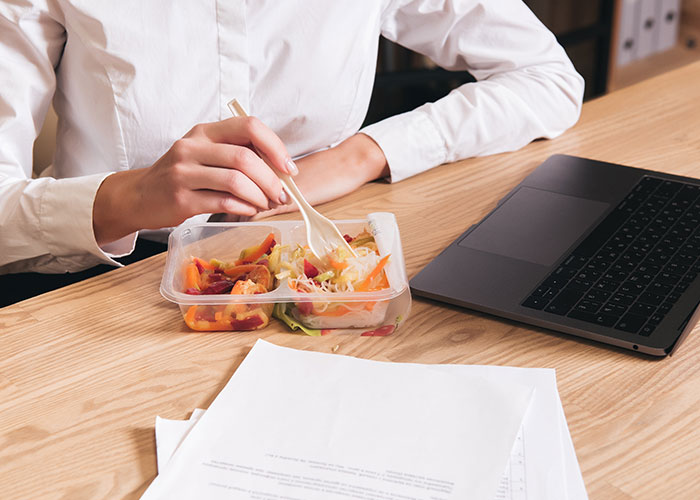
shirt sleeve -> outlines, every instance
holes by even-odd
[[[428,57],[447,70],[468,70],[477,81],[463,85],[437,101],[368,126],[360,130],[374,139],[384,152],[388,162],[392,182],[396,182],[443,163],[471,157],[517,150],[537,138],[554,138],[573,125],[580,115],[584,86],[584,82],[553,35],[520,0],[396,0],[388,5],[382,20],[382,36]]]
[[[95,194],[108,173],[68,179],[40,178],[32,180],[32,148],[56,88],[55,69],[59,64],[66,38],[66,34],[62,24],[49,9],[34,3],[9,1],[0,3],[0,31],[2,38],[0,51],[0,273],[26,271],[57,272],[76,271],[104,262],[120,265],[111,258],[132,252],[135,239],[133,235],[102,248],[96,243],[92,223],[92,210]]]

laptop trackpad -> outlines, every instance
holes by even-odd
[[[459,242],[460,246],[547,266],[553,265],[557,260],[609,207],[608,203],[570,196],[554,192],[527,187],[522,187],[509,198],[464,238]]]

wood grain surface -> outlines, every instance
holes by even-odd
[[[415,298],[410,318],[394,335],[386,337],[328,336],[312,338],[291,333],[276,321],[259,333],[197,333],[187,330],[177,306],[164,300],[158,293],[165,255],[158,256],[0,310],[0,497],[4,499],[137,499],[156,474],[154,417],[186,419],[194,407],[207,408],[258,338],[289,347],[356,356],[398,362],[485,364],[556,368],[561,397],[590,499],[700,499],[700,330],[697,326],[675,356],[661,360],[429,301]],[[343,199],[321,206],[323,214],[340,219],[362,218],[370,211],[391,211],[397,214],[410,278],[464,230],[492,209],[499,199],[551,154],[565,153],[696,177],[700,175],[700,62],[586,103],[579,124],[555,140],[534,142],[520,151],[445,165],[395,185],[377,181]]]

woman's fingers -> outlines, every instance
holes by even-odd
[[[261,158],[247,147],[227,144],[212,144],[207,142],[188,139],[184,139],[178,142],[188,142],[186,147],[193,158],[200,164],[210,168],[193,168],[190,181],[192,189],[211,189],[230,193],[264,209],[270,208],[269,200],[276,204],[284,204],[288,203],[288,198],[277,175],[265,164]]]
[[[190,191],[187,202],[189,206],[195,208],[195,213],[221,213],[236,214],[244,216],[251,217],[260,212],[257,208],[245,200],[224,192],[208,190],[202,190]]]
[[[296,176],[297,170],[280,138],[257,118],[253,117],[236,117],[225,120],[196,126],[188,135],[204,135],[211,141],[215,143],[223,143],[241,145],[250,145],[269,162],[271,166],[284,173]]]
[[[204,190],[220,192],[226,195],[234,196],[262,210],[266,210],[274,206],[259,186],[241,171],[234,169],[215,167],[199,168],[193,169],[189,186],[193,191],[200,190]]]

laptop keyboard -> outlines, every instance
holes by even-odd
[[[700,271],[700,186],[644,176],[631,192],[562,263],[522,302],[523,306],[645,336],[650,335]]]

